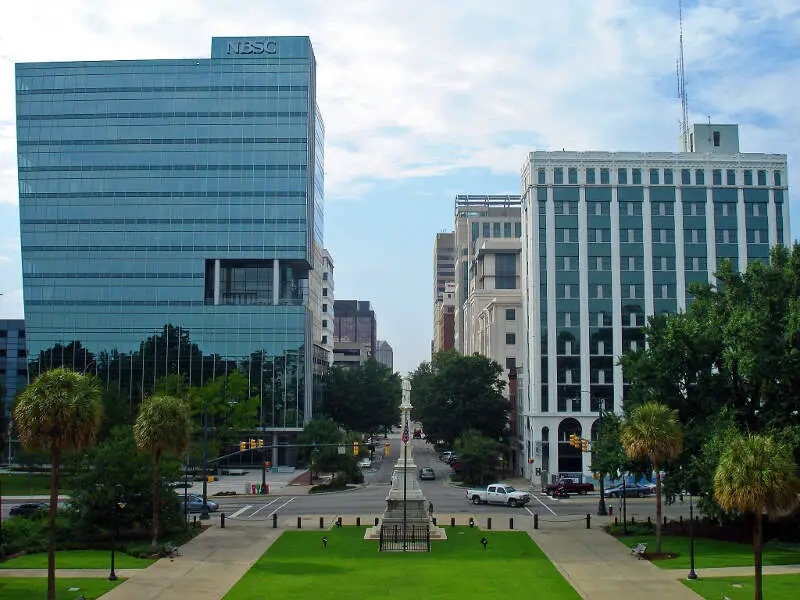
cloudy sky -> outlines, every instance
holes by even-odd
[[[310,35],[318,61],[318,99],[326,125],[326,244],[335,259],[336,297],[371,300],[377,313],[379,335],[395,347],[395,367],[404,373],[428,357],[432,332],[432,246],[435,232],[453,228],[453,197],[458,193],[517,193],[520,187],[519,172],[527,151],[538,149],[676,151],[680,108],[675,91],[675,61],[678,51],[678,0],[294,0],[235,2],[228,0],[33,0],[0,3],[0,289],[0,318],[23,316],[15,154],[14,62],[42,61],[209,57],[211,36],[264,35]],[[686,71],[691,121],[739,122],[742,151],[788,153],[791,187],[800,183],[793,161],[800,151],[800,4],[795,0],[688,0],[684,2]],[[800,220],[797,203],[792,201],[793,235]]]

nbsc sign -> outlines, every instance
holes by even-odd
[[[227,42],[227,55],[241,55],[277,54],[277,42],[273,40],[267,41],[231,41]]]

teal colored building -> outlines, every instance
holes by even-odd
[[[168,374],[184,374],[195,386],[236,369],[248,376],[252,393],[260,396],[264,428],[276,434],[297,431],[312,414],[313,364],[322,354],[312,343],[313,302],[309,302],[310,273],[323,246],[323,124],[316,102],[316,62],[308,37],[213,38],[210,58],[16,64],[16,93],[21,237],[29,377],[59,364],[95,373],[133,403],[152,392],[156,381]]]

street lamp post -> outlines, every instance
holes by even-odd
[[[690,516],[689,523],[690,545],[690,571],[687,578],[691,580],[697,579],[698,577],[695,570],[694,555],[694,535],[693,524],[694,520],[693,513],[693,504],[691,491],[689,491],[689,508]]]
[[[207,414],[208,400],[205,398],[203,405],[203,478],[202,491],[203,503],[200,518],[202,520],[209,520],[209,511],[207,503],[208,462],[207,451],[208,440],[207,431]]]
[[[622,492],[623,500],[623,531],[624,535],[628,536],[627,523],[626,500],[627,499],[625,473],[623,472]]]
[[[604,496],[605,495],[604,484],[605,473],[599,471],[600,479],[599,485],[600,489],[600,495],[597,513],[598,516],[605,516],[608,514]],[[602,405],[600,408],[600,413],[598,433],[597,437],[598,441],[602,432],[603,417],[604,413]]]
[[[118,578],[115,572],[115,552],[118,533],[117,515],[117,511],[124,507],[122,492],[123,487],[120,483],[115,486],[116,496],[117,496],[112,506],[112,535],[111,558],[110,572],[108,578],[109,581],[116,581]]]

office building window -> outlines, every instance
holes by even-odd
[[[322,322],[322,326],[323,328],[327,328],[328,326],[328,322],[327,320],[323,320]]]
[[[686,229],[684,233],[685,241],[686,243],[705,244],[706,242],[705,229]]]
[[[516,280],[517,280],[516,265],[516,255],[512,254],[497,254],[495,257],[495,289],[517,289]]]
[[[322,338],[322,344],[327,344],[328,342],[328,337],[327,335],[323,335]]]
[[[731,169],[727,169],[726,172],[726,179],[727,185],[731,186],[735,186],[736,184],[736,174],[735,170]]]
[[[482,236],[485,238],[490,238],[491,236],[491,223],[487,222],[483,222],[482,225]]]
[[[765,186],[767,185],[766,180],[766,171],[764,170],[758,170],[757,173],[757,184],[760,186]]]
[[[691,202],[687,202],[683,204],[683,214],[687,216],[705,216],[705,203]]]
[[[545,185],[546,183],[546,172],[544,168],[538,168],[537,171],[537,181],[539,185]]]
[[[632,181],[634,185],[641,185],[642,183],[642,170],[638,168],[634,168],[633,170],[632,168]]]
[[[515,222],[514,225],[514,237],[519,238],[521,237],[522,230],[521,229],[521,222]]]
[[[323,272],[322,277],[323,281],[328,281],[328,276],[329,276],[328,272]]]
[[[653,229],[653,243],[674,243],[674,229]]]
[[[597,256],[595,257],[591,257],[589,260],[590,269],[596,271],[610,271],[610,266],[611,260],[609,256]]]
[[[601,311],[593,314],[591,318],[591,322],[597,327],[610,327],[612,324],[612,316],[610,312]]]
[[[510,222],[504,222],[503,225],[503,237],[506,238],[511,238],[512,236],[512,223]]]
[[[600,171],[600,184],[602,185],[606,185],[610,184],[610,173],[609,169],[605,168],[601,168]]]
[[[323,288],[322,293],[323,297],[327,297],[328,295],[328,288]]]
[[[650,169],[649,172],[649,179],[650,185],[655,185],[659,184],[659,169]]]
[[[736,216],[736,205],[731,203],[718,203],[714,205],[715,211],[716,216],[726,217],[731,216]]]
[[[505,311],[505,319],[508,321],[514,321],[516,317],[515,309],[513,308],[506,308]]]
[[[768,230],[764,229],[747,229],[747,242],[753,244],[764,244],[768,243]]]
[[[712,184],[716,186],[722,185],[722,177],[721,170],[719,169],[713,169],[712,172]]]
[[[516,338],[515,333],[506,333],[505,336],[506,344],[509,345],[514,345],[516,342]]]
[[[480,235],[480,224],[474,221],[471,225],[472,240],[473,242],[477,240]],[[467,250],[465,248],[464,251],[466,255]]]
[[[328,304],[323,304],[322,307],[322,311],[326,313],[327,313],[328,309]]]
[[[642,271],[644,268],[644,260],[643,256],[621,256],[620,261],[620,266],[622,271]]]
[[[720,229],[715,232],[716,243],[725,244],[737,244],[737,229]]]
[[[563,256],[565,257],[561,257],[563,266],[562,270],[565,271],[577,270],[577,257]]]
[[[718,131],[713,131],[712,135],[713,139],[713,146],[715,147],[719,147],[720,145],[720,132]]]
[[[588,230],[588,241],[596,243],[610,242],[610,229],[600,228],[592,228]]]
[[[698,272],[707,270],[707,259],[704,257],[685,257],[685,270]]]
[[[695,170],[695,184],[700,186],[705,185],[704,170],[700,169]]]
[[[782,186],[782,178],[781,171],[774,171],[774,184],[777,188]]]
[[[493,222],[493,237],[496,238],[500,238],[501,236],[501,223],[497,222]]]
[[[563,184],[563,168],[557,166],[554,170],[554,184],[559,185],[559,184]]]
[[[578,240],[578,230],[573,228],[560,228],[556,230],[556,241],[566,243],[576,243]]]
[[[684,185],[690,185],[691,183],[691,173],[690,169],[682,169],[681,172],[681,184]]]
[[[674,183],[673,170],[671,169],[664,169],[664,184],[667,185],[673,185]]]
[[[675,257],[669,256],[660,256],[662,257],[655,256],[653,262],[654,266],[654,270],[667,271],[675,271]]]
[[[767,216],[766,203],[753,203],[747,205],[750,215],[756,217],[763,217]]]
[[[744,181],[744,185],[747,186],[752,186],[753,184],[753,175],[752,170],[744,170],[743,175]]]
[[[642,233],[642,229],[634,228],[630,228],[621,230],[621,241],[625,243],[641,243],[643,240]]]
[[[506,361],[506,369],[510,371],[515,370],[516,368],[516,361],[515,357],[507,357],[505,363]]]
[[[607,299],[611,298],[611,284],[596,284],[593,290],[595,299]]]
[[[597,216],[606,215],[610,214],[610,202],[588,202],[587,207],[589,214]]]
[[[618,184],[623,185],[628,183],[628,172],[626,168],[619,168],[618,171]]]
[[[642,202],[621,202],[620,207],[621,215],[630,216],[642,216]]]
[[[568,168],[568,183],[571,184],[577,184],[578,182],[578,175],[577,168]]]
[[[587,168],[585,173],[586,183],[588,185],[592,185],[596,183],[596,176],[595,169],[593,168]]]
[[[655,204],[655,209],[654,214],[662,216],[674,216],[674,204],[671,202],[659,202]]]

